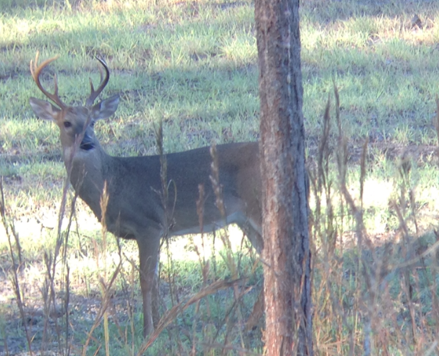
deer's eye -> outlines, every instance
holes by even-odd
[[[67,121],[66,121],[63,123],[65,128],[70,128],[72,126],[71,122]]]

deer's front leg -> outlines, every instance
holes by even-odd
[[[153,237],[149,236],[138,237],[137,241],[139,249],[140,269],[140,281],[143,300],[143,315],[144,319],[143,332],[144,336],[151,334],[154,330],[154,321],[158,322],[158,266],[159,258],[160,238],[158,235]]]

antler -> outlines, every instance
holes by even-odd
[[[109,80],[110,76],[110,73],[108,68],[104,59],[98,57],[97,60],[101,63],[105,70],[105,77],[103,80],[103,75],[102,70],[99,66],[100,74],[100,78],[101,82],[97,90],[95,92],[94,87],[91,79],[90,77],[90,81],[91,93],[89,97],[86,101],[86,106],[92,106],[95,100],[100,94],[107,84]]]
[[[49,64],[58,58],[58,56],[53,57],[44,61],[39,67],[38,64],[39,52],[36,52],[35,62],[30,61],[30,71],[33,78],[38,87],[43,93],[47,97],[51,100],[62,109],[64,109],[68,106],[62,102],[58,95],[58,89],[56,73],[54,76],[54,93],[52,94],[45,90],[41,84],[39,77],[43,69]]]

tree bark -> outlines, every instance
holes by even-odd
[[[305,166],[304,129],[302,108],[303,94],[300,57],[299,0],[256,0],[255,4],[259,73],[259,90],[261,110],[261,139],[260,146],[263,193],[264,287],[266,320],[265,343],[268,355],[313,355],[312,342],[310,259],[308,220],[307,176]]]

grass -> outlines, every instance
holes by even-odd
[[[415,237],[422,236],[427,247],[434,243],[439,207],[436,199],[439,187],[436,155],[435,98],[439,91],[437,56],[439,6],[432,2],[383,1],[378,4],[367,0],[332,1],[310,0],[301,3],[302,66],[308,163],[315,168],[324,109],[335,82],[340,92],[343,135],[349,138],[348,186],[356,204],[364,206],[364,227],[375,247],[360,252],[354,237],[358,224],[340,191],[339,173],[332,155],[329,176],[332,185],[312,194],[311,204],[317,219],[313,228],[315,249],[315,351],[322,355],[359,353],[370,339],[376,353],[399,355],[420,354],[436,342],[435,296],[427,290],[435,291],[435,261],[427,256],[424,267],[406,277],[400,268],[390,278],[388,286],[367,285],[371,275],[359,268],[358,256],[373,256],[362,261],[366,269],[373,265],[376,280],[382,280],[379,271],[392,269],[381,265],[386,255],[392,268],[410,258],[410,246],[417,251]],[[44,346],[41,313],[46,269],[42,255],[53,250],[56,243],[58,219],[65,170],[61,161],[57,127],[34,117],[28,102],[31,96],[42,98],[29,74],[29,62],[39,50],[41,59],[59,55],[42,79],[50,87],[52,74],[57,73],[62,98],[69,103],[81,104],[85,100],[89,77],[98,80],[96,55],[105,56],[112,73],[104,98],[119,92],[122,99],[116,114],[110,121],[97,123],[96,132],[109,154],[131,156],[156,153],[154,125],[164,119],[164,147],[168,153],[218,143],[257,140],[259,123],[258,77],[253,5],[251,1],[158,1],[138,0],[16,1],[0,0],[0,170],[9,217],[19,234],[24,259],[19,276],[28,314],[36,315],[34,348],[58,349],[51,344]],[[71,300],[72,352],[79,355],[103,300],[110,293],[113,297],[109,314],[112,354],[134,354],[141,347],[138,284],[136,274],[137,252],[132,243],[121,241],[122,255],[115,240],[108,236],[108,251],[101,252],[102,237],[99,225],[83,202],[78,202],[69,244]],[[244,347],[257,354],[263,352],[259,331],[241,340],[236,328],[239,312],[227,314],[234,307],[233,288],[220,291],[185,310],[154,344],[151,354],[190,354],[193,347],[199,354],[225,354],[224,345],[233,346],[233,353]],[[162,263],[163,313],[218,278],[231,278],[222,246],[211,247],[212,238],[205,237],[206,255],[196,254],[202,241],[183,238],[170,241],[170,260],[164,252]],[[246,317],[261,282],[259,273],[254,274],[257,259],[249,248],[240,248],[241,234],[237,231],[233,257],[240,269],[240,276],[250,278],[245,287],[253,287],[239,307]],[[0,351],[5,351],[5,339],[11,353],[27,347],[17,308],[0,308]],[[7,240],[4,232],[0,233],[0,258],[3,291],[10,290],[11,259]],[[105,354],[105,327],[97,327],[88,353]],[[367,138],[369,142],[367,173],[364,179],[364,199],[360,199],[361,147]],[[122,265],[111,291],[101,286],[100,277],[116,272],[119,261]],[[0,297],[6,304],[16,298],[12,292],[3,292]],[[108,260],[105,274],[96,255]],[[400,173],[407,161],[411,165],[407,176]],[[56,281],[62,285],[62,269],[57,269]],[[412,23],[415,14],[421,19],[421,27]],[[333,151],[337,146],[335,132],[331,137]],[[389,242],[393,243],[393,253],[385,253]],[[319,198],[323,210],[316,214]],[[415,295],[407,292],[410,282]],[[62,339],[53,335],[51,342]],[[408,194],[415,195],[415,205]]]

